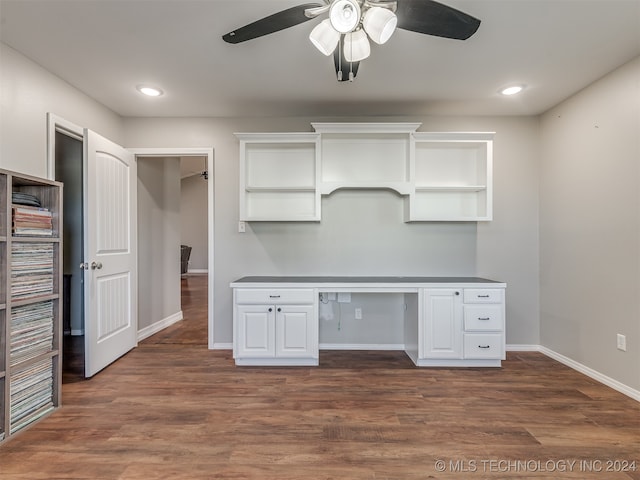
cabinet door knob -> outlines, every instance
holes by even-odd
[[[456,296],[460,295],[460,293],[461,292],[457,291],[455,293]]]
[[[281,308],[277,308],[277,311],[280,312],[283,310]]]
[[[268,312],[272,312],[273,310],[274,309],[270,307],[269,309],[268,307]]]

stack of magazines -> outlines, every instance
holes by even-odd
[[[52,351],[53,341],[53,305],[52,301],[45,301],[18,307],[12,308],[11,315],[10,363],[12,367],[22,362],[36,357],[42,354]]]
[[[16,242],[11,245],[12,252],[11,263],[11,298],[15,300],[52,294],[53,288],[54,248],[53,244],[49,243],[22,243]]]
[[[38,419],[53,409],[53,375],[52,360],[48,358],[31,366],[11,376],[10,395],[10,432],[14,433]]]
[[[18,206],[14,205],[12,208],[13,220],[13,235],[42,236],[52,236],[52,213],[46,208],[31,206]]]

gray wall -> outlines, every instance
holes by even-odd
[[[518,117],[454,117],[337,119],[312,117],[306,118],[173,118],[165,119],[125,118],[126,147],[195,147],[211,145],[215,148],[214,180],[215,184],[215,217],[214,338],[217,345],[230,345],[232,338],[232,298],[229,282],[246,275],[275,274],[315,274],[462,275],[483,275],[507,282],[507,339],[510,344],[539,344],[538,299],[538,247],[537,172],[539,127],[538,118]],[[496,202],[493,223],[403,223],[402,198],[389,191],[340,191],[322,199],[323,218],[321,223],[250,223],[245,234],[238,233],[238,168],[239,146],[233,132],[288,131],[311,131],[311,121],[423,121],[422,131],[496,131],[494,190]]]
[[[633,388],[640,389],[640,147],[640,58],[637,58],[551,110],[542,116],[542,169],[540,202],[541,214],[541,306],[542,344],[553,350],[620,381]],[[627,335],[627,353],[616,349],[616,333]]]
[[[138,163],[138,276],[139,280],[138,301],[138,331],[181,312],[180,284],[180,158],[139,158]]]
[[[47,127],[46,118],[47,112],[52,112],[68,121],[80,126],[89,128],[117,143],[122,144],[124,139],[121,117],[4,44],[0,44],[0,166],[7,169],[43,177],[47,176]]]
[[[207,202],[208,198],[207,183],[209,181],[213,181],[212,175],[205,181],[201,175],[195,175],[181,179],[180,185],[181,233],[181,243],[192,247],[189,266],[189,270],[195,270],[208,271],[208,235],[207,228],[208,224],[207,217],[208,213]]]

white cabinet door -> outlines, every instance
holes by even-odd
[[[242,305],[237,307],[237,315],[236,358],[270,358],[275,356],[275,308],[272,306],[256,305]]]
[[[317,356],[318,349],[317,322],[314,321],[314,307],[310,305],[308,306],[276,306],[276,356],[280,358],[289,357],[308,357],[313,358]]]
[[[422,358],[445,359],[460,359],[463,354],[462,297],[460,289],[425,289],[422,320]]]

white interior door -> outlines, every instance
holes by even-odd
[[[136,192],[137,174],[135,158],[132,153],[91,131],[85,129],[84,182],[85,219],[84,223],[85,251],[84,267],[85,285],[85,377],[92,376],[136,346],[137,340],[137,210]]]

